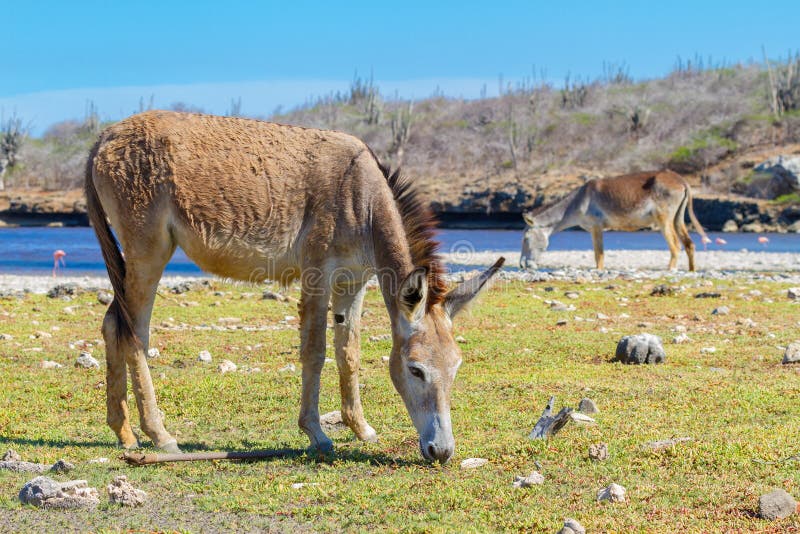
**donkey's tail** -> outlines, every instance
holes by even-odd
[[[109,308],[109,312],[113,314],[115,321],[118,340],[125,339],[138,343],[125,295],[124,283],[126,272],[126,265],[119,245],[108,224],[105,211],[101,203],[94,183],[93,174],[94,160],[97,154],[100,142],[98,141],[92,148],[87,162],[85,178],[85,191],[87,202],[87,213],[98,240],[114,293],[114,299]]]
[[[690,220],[695,228],[695,229],[701,236],[703,244],[710,243],[711,241],[706,234],[696,217],[693,208],[693,198],[691,188],[687,183],[686,188],[686,192],[685,196],[687,205],[687,209],[689,216]]]

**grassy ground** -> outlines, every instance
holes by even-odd
[[[0,342],[0,449],[14,448],[25,460],[51,463],[62,457],[78,466],[72,473],[55,478],[85,478],[102,492],[101,504],[96,511],[64,512],[21,507],[15,495],[31,475],[0,472],[0,531],[126,531],[130,530],[231,531],[299,530],[480,531],[514,530],[556,532],[566,516],[578,519],[590,532],[785,531],[800,527],[799,515],[772,523],[756,518],[758,495],[779,487],[800,498],[798,461],[778,461],[800,453],[800,368],[780,364],[780,346],[798,338],[798,307],[786,300],[784,284],[738,281],[686,283],[674,296],[650,297],[651,282],[619,281],[612,283],[498,284],[457,326],[465,358],[454,389],[452,414],[457,444],[454,460],[443,468],[421,462],[414,431],[381,358],[389,353],[390,341],[369,342],[368,337],[390,332],[379,292],[369,292],[363,333],[362,392],[367,418],[382,438],[375,445],[356,442],[349,430],[333,434],[336,454],[325,459],[307,455],[250,463],[214,462],[130,468],[118,460],[113,435],[104,422],[104,370],[81,370],[72,365],[80,349],[68,346],[81,338],[95,344],[91,351],[103,362],[97,341],[104,308],[90,292],[69,302],[40,296],[0,301],[0,332],[14,337]],[[156,305],[152,343],[162,354],[150,363],[167,425],[187,450],[305,447],[308,441],[296,427],[300,374],[278,370],[296,359],[298,341],[293,304],[261,299],[255,288],[214,282],[211,287],[179,295],[163,292]],[[595,426],[568,425],[552,440],[532,442],[526,438],[550,395],[557,395],[557,409],[591,396],[601,409]],[[609,362],[619,337],[642,330],[661,335],[667,343],[667,363],[657,366],[626,366]],[[143,509],[124,509],[108,504],[104,486],[122,472],[151,496]],[[339,409],[336,367],[328,363],[323,372],[321,412]],[[613,481],[627,487],[629,503],[596,503],[595,492]],[[688,435],[695,440],[661,452],[643,451],[645,441]],[[512,489],[513,476],[531,473],[539,461],[545,484],[527,489]],[[270,327],[262,331],[193,329],[199,325],[219,325],[224,317],[241,317],[241,325]],[[586,454],[590,443],[607,442],[611,458],[593,463]],[[218,373],[215,364],[224,358],[261,372]],[[552,312],[543,300],[551,297],[577,306],[574,312]],[[675,325],[686,325],[691,343],[670,345]],[[485,467],[461,471],[460,461],[471,456],[490,459]],[[207,348],[216,360],[210,367],[197,361],[197,353]],[[43,359],[61,362],[63,369],[40,369]],[[695,299],[695,293],[714,290],[721,299]],[[730,315],[711,315],[712,308],[723,304],[731,308]],[[86,463],[99,456],[112,459],[108,464]],[[567,290],[580,292],[576,300],[564,298]],[[293,489],[297,481],[317,484]],[[43,331],[53,337],[30,338]]]

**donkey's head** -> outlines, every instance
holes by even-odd
[[[547,228],[537,225],[536,220],[530,212],[524,212],[523,217],[528,226],[523,236],[521,253],[520,258],[520,268],[525,269],[530,269],[535,267],[541,255],[547,248],[549,244],[549,232]]]
[[[452,319],[471,301],[477,296],[504,263],[504,258],[500,258],[492,267],[482,274],[461,283],[447,293],[442,302],[431,305],[428,301],[428,271],[423,268],[416,269],[402,282],[396,297],[398,313],[390,362],[390,373],[393,383],[403,399],[414,425],[418,432],[420,450],[423,457],[430,461],[448,462],[455,448],[450,415],[450,402],[451,388],[462,359],[461,352],[452,332]]]

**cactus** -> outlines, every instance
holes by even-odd
[[[20,150],[27,136],[27,130],[23,125],[21,119],[14,114],[6,120],[0,120],[0,190],[4,190],[5,186],[5,177],[6,171],[12,168],[19,163],[19,156]]]
[[[388,152],[394,155],[397,168],[401,166],[404,153],[404,149],[410,135],[411,125],[413,121],[413,102],[409,101],[405,107],[400,109],[393,115],[391,123],[392,137],[392,142]]]

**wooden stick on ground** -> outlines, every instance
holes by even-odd
[[[304,452],[297,449],[274,449],[276,450],[244,451],[204,452],[188,453],[151,453],[147,454],[127,451],[120,457],[128,464],[134,466],[141,466],[160,463],[214,460],[238,460],[261,459],[297,456]]]
[[[552,413],[555,397],[551,396],[543,413],[528,437],[530,439],[545,439],[557,433],[570,419],[571,408],[563,407],[554,417]]]

